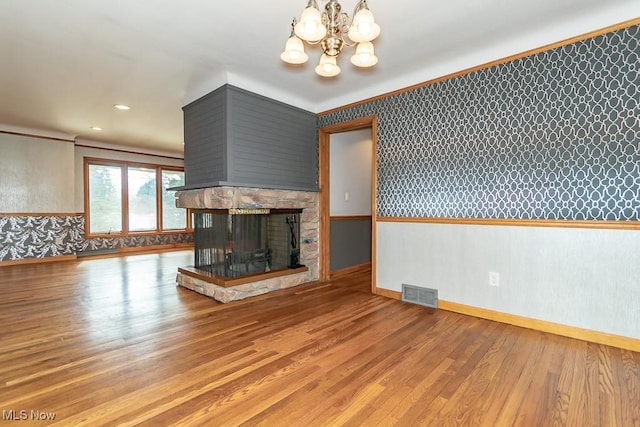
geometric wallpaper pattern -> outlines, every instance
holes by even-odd
[[[378,116],[377,215],[391,217],[427,217],[601,220],[640,221],[640,26],[634,26],[366,103],[343,109],[319,117],[318,126],[322,127],[374,114]]]
[[[114,249],[155,245],[163,245],[193,242],[193,233],[149,234],[137,236],[98,238],[85,239],[84,232],[84,215],[68,215],[64,216],[0,216],[0,261],[20,260],[30,258],[42,258],[52,256],[74,255],[95,250]]]

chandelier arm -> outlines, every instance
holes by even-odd
[[[290,37],[296,36],[295,35],[295,26],[297,23],[298,22],[296,17],[293,17],[291,27]]]
[[[348,32],[351,25],[347,22],[351,19],[351,23],[353,22],[353,18],[348,17],[350,16],[348,14],[343,12],[339,17],[340,21],[340,37],[346,46],[351,47],[355,46],[357,43],[348,38]]]
[[[353,24],[353,20],[358,12],[365,7],[366,7],[366,1],[360,0],[359,0],[354,8],[354,10],[351,19],[351,24]]]
[[[350,48],[355,46],[359,43],[352,41],[352,40],[348,38],[348,33],[345,35],[341,34],[341,37],[345,45]]]
[[[351,17],[351,19],[348,14],[344,13],[343,16],[344,16],[344,20],[343,27],[341,30],[340,36],[346,46],[350,47],[350,48],[355,46],[359,43],[352,41],[348,36],[348,34],[350,27],[353,23],[353,17]],[[351,20],[351,24],[347,24],[347,20],[348,22],[350,18]],[[354,9],[354,17],[356,12]],[[357,8],[356,6],[356,10],[360,10]]]

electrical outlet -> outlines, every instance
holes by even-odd
[[[499,287],[500,285],[500,277],[498,272],[489,272],[489,285],[495,287]]]

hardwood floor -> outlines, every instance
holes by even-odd
[[[340,283],[307,285],[225,305],[174,285],[177,267],[190,264],[190,253],[170,252],[161,254],[0,268],[0,319],[2,323],[0,357],[0,407],[5,425],[11,417],[27,419],[18,425],[153,425],[375,426],[380,425],[416,426],[471,425],[494,426],[640,426],[640,354],[443,311],[437,311],[362,292],[363,277],[341,278]],[[38,410],[44,419],[52,412],[56,420],[34,420]]]

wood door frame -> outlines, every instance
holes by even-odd
[[[331,134],[371,128],[372,152],[371,199],[371,264],[372,268],[371,279],[372,292],[376,293],[376,228],[377,172],[377,115],[372,115],[349,121],[324,127],[319,129],[319,187],[320,191],[319,206],[320,266],[319,277],[320,281],[328,281],[330,277],[330,138]]]

